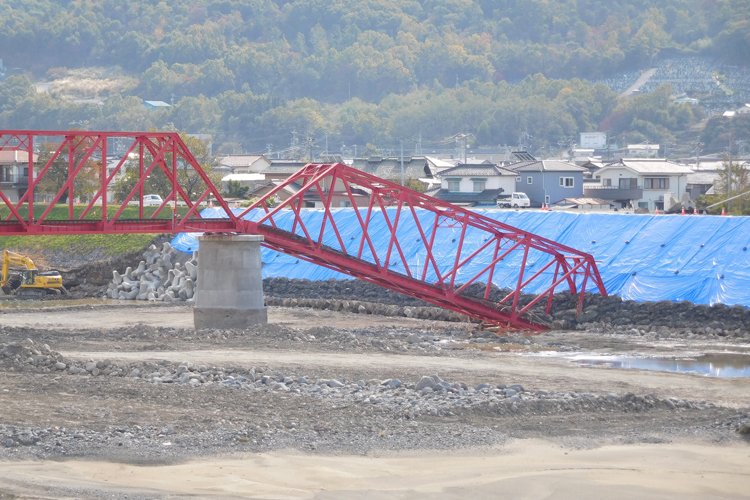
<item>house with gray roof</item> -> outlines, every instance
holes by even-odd
[[[399,183],[402,175],[401,170],[401,157],[389,157],[373,156],[366,158],[356,158],[353,160],[352,167],[367,173],[383,179]],[[425,156],[404,156],[404,178],[417,180],[422,179],[433,179],[434,175]]]
[[[695,199],[707,193],[714,185],[720,174],[714,170],[694,170],[692,173],[687,175],[687,184],[686,189],[691,199]]]
[[[231,173],[260,173],[272,164],[264,155],[242,154],[230,154],[219,159],[219,170],[227,171]]]
[[[292,175],[308,164],[308,162],[302,161],[283,159],[271,159],[271,165],[266,168],[262,171],[267,181],[278,180],[284,180]]]
[[[688,178],[694,171],[687,167],[665,159],[631,158],[623,158],[616,162],[606,164],[594,175],[598,183],[587,184],[584,196],[613,201],[625,209],[632,204],[633,208],[642,208],[651,211],[657,209],[661,211],[666,210],[683,198],[687,191]]]
[[[431,196],[453,204],[473,206],[482,205],[496,205],[497,198],[502,195],[513,193],[515,186],[515,173],[511,170],[488,163],[461,165],[440,172],[440,187],[426,192]]]
[[[567,162],[559,160],[533,160],[531,161],[522,161],[505,166],[515,172],[515,191],[526,193],[531,201],[531,206],[539,207],[543,204],[555,203],[566,198],[583,198],[583,183],[584,173],[588,171],[586,168]]]

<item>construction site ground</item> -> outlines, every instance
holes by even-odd
[[[97,299],[29,307],[19,302],[0,309],[0,345],[23,345],[52,354],[66,369],[8,363],[0,364],[0,499],[74,498],[167,499],[185,498],[366,499],[553,498],[750,498],[750,440],[740,432],[750,426],[750,378],[718,378],[685,373],[582,367],[566,356],[572,353],[682,356],[713,352],[750,353],[748,340],[726,337],[659,338],[580,331],[549,332],[533,337],[512,336],[499,339],[471,324],[298,308],[269,307],[269,324],[241,332],[192,329],[192,308],[184,305],[105,302]],[[70,375],[68,367],[100,362],[98,366],[119,368],[109,376],[90,371]],[[191,383],[177,383],[179,374],[191,374]],[[143,377],[144,370],[154,371],[153,378]]]

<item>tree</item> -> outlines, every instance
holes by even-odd
[[[250,190],[249,186],[243,186],[240,181],[231,181],[231,180],[227,182],[227,187],[224,194],[227,198],[245,198]]]
[[[213,170],[214,159],[209,151],[207,143],[181,132],[180,137],[195,158],[201,171],[205,173],[213,185],[218,188],[221,181],[221,176],[219,172]],[[196,200],[198,196],[206,190],[206,185],[197,170],[181,158],[177,160],[177,181],[179,185],[192,200]],[[172,183],[160,166],[155,166],[151,171],[144,184],[144,194],[157,194],[166,199],[172,191]],[[126,173],[115,183],[114,190],[116,198],[121,201],[129,195],[139,181],[138,160],[129,160],[124,167]],[[164,163],[170,170],[173,161],[172,154],[167,152],[164,156]],[[144,158],[144,165],[148,166],[154,161],[150,153],[145,153]]]
[[[695,201],[698,208],[702,209],[710,205],[724,202],[727,198],[741,194],[750,191],[750,172],[747,165],[737,163],[733,161],[730,169],[728,156],[724,154],[724,160],[721,168],[717,169],[718,177],[714,185],[714,190],[716,194],[710,196],[704,195]],[[723,203],[709,210],[712,213],[720,213],[723,208],[729,213],[738,215],[750,213],[750,195],[740,197],[729,202]],[[730,175],[731,175],[731,196],[728,188]]]
[[[70,169],[68,150],[66,146],[51,164],[38,183],[38,189],[40,193],[55,196],[69,179]],[[73,196],[87,201],[95,194],[100,184],[100,178],[101,162],[88,159],[81,167],[74,179],[73,186]],[[43,143],[40,147],[40,152],[37,163],[40,169],[49,161],[59,146],[57,143]],[[75,138],[76,143],[82,142],[73,155],[73,169],[78,168],[84,158],[86,152],[81,149],[92,146],[91,139]],[[66,189],[58,201],[63,204],[68,201],[69,189]]]

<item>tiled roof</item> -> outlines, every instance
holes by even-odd
[[[516,172],[533,171],[550,171],[575,172],[588,170],[584,168],[570,163],[557,160],[538,160],[536,161],[530,161],[514,163],[506,166],[508,168]]]
[[[222,165],[233,167],[248,167],[250,166],[263,157],[263,155],[244,155],[239,154],[235,155],[229,155],[219,160]]]
[[[685,166],[663,159],[629,159],[623,158],[617,162],[606,164],[603,169],[610,167],[627,167],[639,174],[692,174],[693,170]]]
[[[455,167],[444,170],[439,173],[440,177],[445,177],[454,176],[459,177],[482,176],[515,176],[515,172],[505,168],[502,168],[492,164],[482,164],[480,165],[459,165]]]
[[[695,171],[692,173],[687,175],[687,184],[696,185],[712,185],[717,178],[719,177],[719,173],[714,171]]]
[[[306,162],[294,162],[275,164],[272,162],[270,166],[263,170],[262,171],[263,174],[271,174],[290,175],[295,173],[307,164]]]
[[[361,158],[357,158],[352,162],[352,167],[383,179],[390,180],[400,180],[401,176],[401,167],[400,158],[385,158],[378,160]],[[410,179],[416,179],[428,177],[433,177],[424,156],[417,157],[405,158],[404,163],[405,178]]]
[[[28,152],[24,151],[16,150],[0,150],[0,163],[4,164],[23,163],[28,163]],[[38,160],[38,154],[34,153],[32,161],[35,162]]]

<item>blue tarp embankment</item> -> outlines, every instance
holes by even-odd
[[[680,216],[663,216],[612,214],[581,214],[554,212],[525,212],[490,210],[476,210],[483,215],[594,255],[608,293],[620,295],[624,300],[649,301],[670,300],[707,304],[750,305],[750,217]],[[346,279],[350,277],[272,250],[263,248],[263,277],[282,277],[313,280]],[[409,266],[424,264],[424,247],[410,213],[402,212],[398,235]],[[354,209],[337,209],[334,216],[348,251],[356,254],[360,239],[359,225]],[[435,256],[441,269],[452,267],[460,229],[441,228],[436,236]],[[520,259],[520,255],[502,261],[496,269],[492,282],[501,287],[514,287]],[[372,215],[370,234],[378,252],[388,244],[387,229],[382,214]],[[191,252],[198,249],[197,234],[183,233],[174,238],[172,245],[184,252]],[[323,210],[308,210],[301,211],[307,227],[317,235],[323,218]],[[466,255],[482,244],[485,233],[469,229],[467,233],[462,253]],[[479,258],[457,276],[457,282],[482,270],[487,263]],[[541,281],[536,281],[524,292],[531,293],[540,291],[551,279],[550,273],[545,273]],[[276,220],[281,228],[291,230],[292,213],[285,210]],[[433,214],[418,210],[417,214],[424,227],[431,227]],[[340,248],[333,231],[325,231],[324,244]],[[203,211],[203,217],[220,217],[221,209],[210,208]],[[531,252],[529,262],[543,256]],[[362,258],[373,261],[368,249]],[[247,219],[260,216],[251,212]]]

